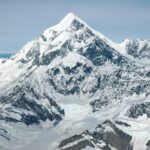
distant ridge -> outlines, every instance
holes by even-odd
[[[0,58],[9,58],[14,54],[11,53],[0,53]]]

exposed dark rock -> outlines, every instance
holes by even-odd
[[[132,139],[131,136],[125,133],[118,128],[115,124],[108,120],[101,124],[92,132],[87,131],[89,130],[83,132],[82,134],[73,136],[64,140],[59,144],[59,148],[62,150],[79,150],[89,147],[97,149],[107,150],[111,150],[111,147],[113,147],[117,149],[118,150],[132,150],[131,139]],[[100,146],[100,143],[103,143],[102,146]],[[86,136],[88,136],[88,139],[86,139]],[[67,146],[67,145],[71,145],[72,146]],[[74,143],[75,141],[75,145]],[[63,148],[64,147],[66,148]]]
[[[132,105],[127,112],[127,115],[132,118],[138,118],[138,117],[143,115],[146,114],[149,119],[150,117],[150,102],[144,102],[146,103],[136,104]]]
[[[146,145],[150,147],[150,139],[146,144]]]
[[[63,140],[59,145],[58,147],[60,148],[70,143],[80,139],[83,138],[83,135],[75,135],[73,136],[68,139]]]
[[[79,150],[83,149],[87,147],[91,147],[94,148],[95,147],[93,143],[91,141],[87,140],[82,140],[84,141],[77,142],[79,143],[72,146],[65,148],[60,149],[63,150]]]
[[[116,124],[121,125],[128,127],[130,127],[132,126],[124,122],[120,121],[115,121]]]

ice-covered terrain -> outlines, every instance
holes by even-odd
[[[150,92],[150,67],[148,61],[150,61],[150,44],[149,40],[139,40],[131,41],[127,39],[122,43],[117,44],[98,32],[89,27],[86,23],[74,14],[69,13],[61,22],[53,27],[47,29],[38,37],[34,40],[28,43],[15,55],[8,59],[0,59],[0,150],[79,150],[83,149],[90,150],[105,150],[146,150],[150,149]]]

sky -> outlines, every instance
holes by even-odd
[[[26,43],[34,39],[40,35],[45,29],[54,25],[58,23],[62,19],[70,12],[75,14],[86,22],[90,26],[96,30],[100,32],[109,38],[113,41],[118,42],[122,42],[126,38],[133,39],[150,39],[150,0],[0,0],[0,53],[15,53],[19,51]]]

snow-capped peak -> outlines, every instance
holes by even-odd
[[[83,30],[86,29],[90,30],[91,32],[100,38],[104,41],[106,42],[111,41],[101,33],[96,31],[92,28],[84,21],[76,15],[73,13],[68,13],[58,24],[45,30],[42,35],[46,38],[44,39],[54,39],[50,37],[52,37],[59,33],[62,33],[62,31],[67,31],[68,29],[69,33],[71,31],[76,31],[82,28]]]
[[[72,13],[68,13],[58,24],[45,30],[40,37],[34,40],[26,45],[21,49],[21,53],[19,53],[16,57],[17,60],[19,60],[23,58],[27,58],[26,56],[28,55],[29,57],[33,56],[31,54],[34,56],[40,54],[40,57],[42,57],[44,53],[45,54],[49,53],[50,51],[54,51],[57,49],[61,49],[62,45],[69,40],[71,45],[71,40],[74,47],[75,49],[81,47],[88,45],[86,44],[92,42],[93,38],[97,37],[95,36],[99,37],[105,41],[106,38],[101,34],[97,32],[87,25],[84,21],[74,14]],[[30,61],[32,59],[31,57]],[[80,42],[79,40],[80,38]]]
[[[75,21],[76,21],[82,24],[86,25],[86,24],[83,20],[78,17],[73,13],[68,13],[58,24],[52,27],[51,27],[44,31],[44,35],[49,33],[51,30],[56,31],[61,31],[66,29],[71,26],[72,22]]]
[[[82,20],[74,14],[72,13],[68,13],[60,22],[60,23],[55,26],[54,26],[50,29],[58,30],[63,29],[71,25],[71,24],[73,20],[78,20],[76,21],[82,22]]]
[[[80,42],[86,41],[86,45],[87,44],[90,38],[90,42],[94,36],[95,37],[99,38],[103,41],[107,43],[108,43],[109,39],[99,32],[96,31],[92,28],[85,22],[76,15],[72,13],[68,13],[58,24],[45,30],[40,38],[39,42],[43,45],[47,44],[54,45],[58,45],[60,46],[68,40],[70,40],[74,38],[74,37],[80,39]],[[82,45],[81,42],[80,45]],[[83,35],[85,36],[82,36]],[[74,42],[75,44],[75,41]]]
[[[125,39],[124,42],[120,43],[119,44],[112,41],[99,32],[96,31],[89,26],[81,19],[76,15],[73,13],[68,13],[58,24],[45,30],[39,38],[37,38],[23,47],[21,50],[21,52],[16,55],[15,58],[16,61],[20,60],[24,62],[29,62],[30,60],[32,61],[36,59],[36,61],[42,62],[44,58],[49,60],[49,57],[50,53],[55,52],[59,50],[63,53],[67,53],[71,50],[72,51],[77,51],[81,49],[86,49],[87,45],[91,44],[95,40],[99,39],[102,43],[106,44],[122,55],[128,58],[133,60],[132,55],[127,48],[129,47],[130,49],[135,46],[130,47],[132,46],[129,45],[134,45],[136,46],[138,44],[133,44],[136,42],[132,42],[128,39]],[[149,49],[149,44],[144,43],[150,43],[150,42],[145,42],[141,41],[139,45],[139,49],[137,52],[139,53],[141,48],[142,50],[145,45],[146,45],[147,49]],[[149,58],[149,54],[146,50],[145,52],[142,57],[142,58],[148,55]]]

